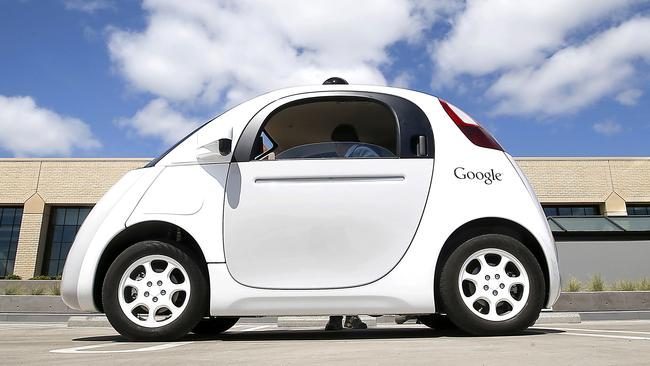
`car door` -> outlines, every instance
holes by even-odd
[[[383,94],[342,92],[309,94],[289,97],[271,104],[261,111],[250,121],[238,143],[228,174],[224,207],[224,249],[227,267],[235,280],[247,286],[274,289],[315,289],[360,286],[377,280],[392,270],[406,252],[417,230],[430,188],[433,166],[433,136],[426,115],[414,104],[402,98]]]

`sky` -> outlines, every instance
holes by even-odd
[[[389,85],[408,88],[439,96],[465,110],[489,130],[512,156],[650,156],[650,0],[476,0],[472,1],[406,0],[328,0],[296,1],[274,0],[85,0],[7,0],[0,2],[0,157],[155,157],[199,125],[238,103],[271,90],[298,85],[319,84],[330,76],[341,76],[353,84]]]

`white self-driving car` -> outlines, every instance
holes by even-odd
[[[534,323],[543,307],[551,307],[559,296],[560,281],[555,243],[536,196],[515,162],[479,124],[451,103],[421,92],[387,87],[351,85],[336,77],[316,86],[282,89],[254,98],[209,121],[145,167],[128,173],[103,196],[84,222],[67,257],[61,288],[64,303],[75,309],[104,312],[115,329],[132,340],[176,339],[187,333],[216,333],[226,331],[241,317],[299,315],[380,314],[413,314],[431,328],[447,320],[475,336],[519,332]]]

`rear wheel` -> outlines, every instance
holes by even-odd
[[[206,277],[201,269],[202,264],[195,259],[194,253],[185,248],[179,248],[167,243],[155,241],[142,241],[128,248],[118,256],[108,269],[103,285],[102,299],[107,318],[113,327],[121,334],[132,340],[152,341],[171,340],[179,338],[191,331],[201,318],[207,308],[208,300],[208,289]]]
[[[214,335],[222,333],[233,327],[239,319],[238,317],[210,317],[210,318],[201,320],[193,329],[193,333],[201,335]]]
[[[512,237],[496,234],[487,234],[469,240],[459,246],[450,256],[443,267],[440,279],[440,295],[445,310],[451,321],[464,331],[476,335],[510,334],[520,332],[533,324],[538,317],[542,307],[545,294],[545,284],[542,270],[535,257],[525,245]]]

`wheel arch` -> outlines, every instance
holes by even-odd
[[[546,291],[544,301],[545,305],[548,300],[550,283],[549,270],[545,255],[541,245],[531,232],[523,226],[513,221],[507,219],[494,217],[487,217],[473,220],[464,224],[455,230],[448,238],[445,242],[439,254],[436,262],[434,282],[434,298],[437,313],[446,311],[441,308],[441,302],[438,283],[444,262],[459,245],[474,237],[487,234],[500,234],[509,236],[522,242],[533,254],[540,264],[543,270]]]
[[[126,228],[115,236],[108,244],[103,251],[98,263],[95,274],[93,286],[93,299],[98,311],[103,312],[102,293],[103,282],[109,267],[117,257],[121,253],[127,248],[141,241],[148,240],[156,240],[166,242],[173,245],[186,247],[193,251],[201,262],[201,266],[206,276],[209,290],[209,279],[206,260],[204,255],[199,245],[192,235],[178,225],[163,221],[143,221],[135,224]]]

